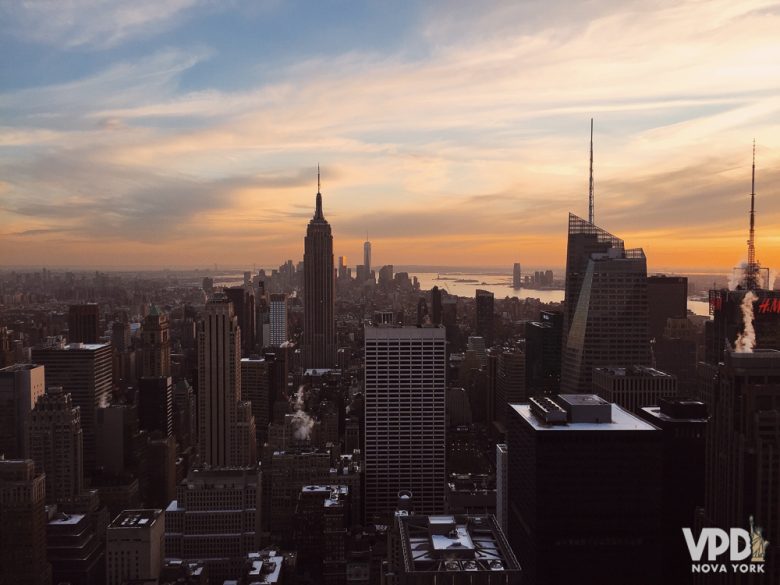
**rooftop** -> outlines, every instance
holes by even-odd
[[[140,509],[136,510],[126,510],[120,513],[109,525],[109,529],[126,528],[144,528],[152,525],[163,512],[159,509]]]
[[[545,424],[532,414],[530,404],[510,404],[511,409],[518,413],[534,430],[550,432],[585,431],[599,431],[603,432],[618,431],[658,431],[655,427],[614,404],[605,403],[611,407],[611,422],[571,422],[566,424],[550,425]]]
[[[594,373],[596,372],[619,377],[644,377],[667,378],[671,378],[671,375],[667,373],[650,367],[637,365],[626,367],[598,367],[594,368]]]
[[[461,572],[518,572],[521,568],[493,515],[451,515],[439,516],[403,515],[397,517],[399,522],[405,573]]]

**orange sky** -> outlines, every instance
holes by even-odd
[[[99,266],[269,266],[301,258],[306,224],[313,210],[317,162],[322,165],[325,214],[334,229],[335,253],[359,264],[366,232],[374,245],[375,263],[487,266],[563,266],[567,212],[586,216],[589,117],[595,117],[596,223],[648,254],[650,269],[730,268],[746,257],[751,141],[757,139],[757,254],[764,265],[780,266],[780,16],[775,4],[752,0],[743,2],[597,2],[586,15],[553,0],[531,14],[522,3],[488,3],[476,14],[470,2],[452,3],[444,13],[421,5],[401,22],[388,23],[399,39],[372,43],[358,29],[382,25],[359,13],[353,33],[340,36],[339,45],[293,52],[297,31],[289,44],[271,40],[251,58],[254,65],[230,68],[226,39],[197,37],[198,18],[227,19],[231,14],[200,14],[196,2],[141,3],[134,20],[119,28],[123,14],[98,15],[79,30],[54,28],[44,37],[18,13],[14,40],[35,59],[69,59],[58,76],[18,80],[0,88],[0,265]],[[284,20],[283,7],[273,5],[255,19]]]

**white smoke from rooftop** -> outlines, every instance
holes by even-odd
[[[294,406],[295,412],[292,419],[293,435],[298,440],[306,441],[310,439],[312,430],[314,426],[315,422],[304,409],[305,404],[304,399],[304,387],[302,384],[296,392]]]
[[[737,338],[735,344],[735,351],[738,353],[752,353],[756,343],[754,323],[754,309],[753,304],[758,298],[752,291],[748,291],[745,295],[741,304],[741,308],[743,319],[743,332]]]
[[[744,277],[747,267],[747,263],[744,259],[739,265],[739,266],[733,269],[728,276],[728,282],[727,286],[730,291],[736,290],[739,285]]]

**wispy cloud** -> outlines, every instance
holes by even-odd
[[[78,48],[83,47],[101,49],[112,47],[132,39],[143,38],[165,31],[180,23],[188,11],[206,4],[206,0],[135,0],[128,2],[109,0],[30,0],[21,2],[14,0],[4,0],[0,5],[0,10],[6,34],[14,34],[33,41],[66,48]]]
[[[112,242],[131,242],[141,254],[150,250],[179,262],[208,243],[206,262],[218,259],[231,234],[248,243],[239,251],[240,261],[273,262],[300,255],[301,236],[312,205],[315,163],[322,162],[326,212],[334,226],[337,247],[353,256],[367,227],[387,250],[387,261],[447,263],[468,255],[470,262],[508,263],[520,253],[548,263],[560,264],[566,210],[584,211],[587,182],[587,118],[596,116],[596,177],[598,218],[606,228],[654,252],[649,261],[665,265],[697,263],[714,239],[741,247],[741,220],[750,138],[759,138],[762,227],[780,229],[776,164],[780,161],[778,4],[771,2],[599,2],[576,5],[558,0],[541,2],[447,3],[447,9],[431,7],[411,33],[419,50],[382,52],[358,47],[339,56],[307,56],[288,66],[233,70],[247,81],[238,89],[207,83],[193,86],[185,81],[200,64],[220,62],[220,46],[207,48],[195,38],[182,35],[189,48],[155,48],[142,58],[124,58],[77,80],[0,93],[0,169],[6,185],[3,195],[9,234],[27,241],[57,237],[66,242],[77,234],[45,232],[60,226]],[[120,13],[106,7],[88,33],[58,23],[49,38],[71,47],[134,42],[143,20],[170,27],[203,3],[183,0],[157,8],[143,2],[122,29],[105,24]],[[768,250],[764,258],[780,264],[779,250]]]

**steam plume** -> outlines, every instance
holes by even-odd
[[[743,331],[737,338],[735,345],[735,351],[738,353],[752,353],[756,344],[754,324],[753,325],[754,315],[754,311],[753,304],[757,297],[752,291],[748,291],[742,301],[741,308],[744,326]]]
[[[293,435],[297,440],[310,440],[312,430],[314,426],[315,422],[304,410],[304,387],[302,384],[296,393],[296,397],[294,405],[295,411],[293,416],[292,425],[294,429]]]

